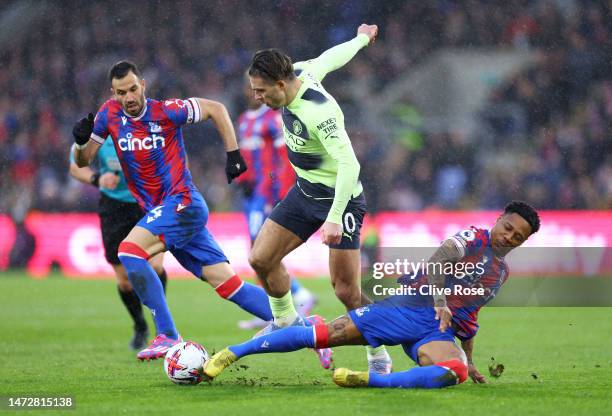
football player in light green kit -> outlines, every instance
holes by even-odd
[[[269,296],[274,322],[263,331],[267,332],[286,326],[303,324],[302,318],[297,315],[291,297],[289,275],[280,261],[288,254],[302,244],[322,226],[322,242],[330,247],[329,258],[331,281],[338,299],[350,310],[372,303],[360,293],[360,229],[366,210],[365,198],[359,178],[360,166],[345,128],[343,113],[335,99],[324,89],[321,83],[327,74],[344,66],[364,47],[374,42],[378,32],[377,26],[362,24],[352,40],[329,49],[317,58],[293,65],[290,57],[275,49],[270,49],[257,52],[249,69],[249,76],[255,99],[275,109],[282,109],[283,128],[289,159],[297,174],[296,185],[274,209],[264,224],[254,243],[249,261],[262,281]],[[385,373],[391,372],[391,359],[383,346],[375,349],[368,347],[368,360],[370,372]]]

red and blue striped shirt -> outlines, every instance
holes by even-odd
[[[239,116],[238,123],[238,132],[241,151],[249,168],[247,172],[239,177],[237,181],[249,183],[254,188],[254,194],[263,196],[268,204],[274,205],[283,198],[295,182],[295,173],[289,162],[282,131],[282,121],[280,113],[262,104],[258,109],[246,111]]]
[[[201,110],[196,98],[183,99],[173,99],[162,101],[147,99],[140,115],[133,117],[124,112],[120,103],[113,99],[106,101],[101,107],[96,115],[92,137],[98,144],[103,144],[107,136],[111,136],[130,190],[140,205],[147,211],[162,203],[170,195],[184,194],[183,204],[188,205],[191,201],[191,191],[198,191],[193,184],[191,174],[187,167],[185,149],[181,127],[186,124],[201,121]]]

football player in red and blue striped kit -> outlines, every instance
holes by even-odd
[[[218,294],[256,316],[267,321],[272,319],[267,295],[261,288],[243,281],[235,274],[223,252],[207,229],[208,208],[202,196],[194,185],[186,163],[186,156],[181,129],[183,125],[212,119],[223,141],[227,154],[226,174],[229,183],[248,169],[239,151],[231,120],[225,107],[219,102],[200,98],[157,100],[145,98],[145,84],[136,65],[128,61],[120,61],[111,68],[109,75],[113,97],[103,104],[94,119],[92,114],[76,123],[73,132],[76,143],[74,156],[78,167],[88,166],[107,136],[111,136],[130,190],[146,213],[119,246],[118,255],[127,272],[129,280],[141,300],[152,312],[158,333],[150,346],[136,354],[139,359],[156,359],[164,356],[168,349],[181,340],[165,300],[162,285],[146,259],[169,249],[183,267],[215,288]]]
[[[539,216],[531,206],[523,202],[513,201],[507,205],[491,230],[472,227],[446,239],[429,260],[430,264],[451,265],[455,271],[452,275],[436,268],[413,280],[408,275],[400,279],[404,286],[429,289],[433,296],[417,290],[409,294],[392,296],[379,302],[358,308],[328,324],[321,323],[310,327],[289,326],[241,344],[229,346],[213,356],[203,367],[204,374],[211,379],[216,377],[232,363],[247,355],[264,353],[293,351],[305,348],[320,348],[347,345],[402,345],[404,350],[419,366],[406,371],[388,374],[352,371],[345,368],[335,369],[333,376],[334,382],[343,387],[373,387],[440,388],[458,384],[470,377],[476,383],[486,382],[472,362],[473,341],[478,329],[477,317],[479,309],[493,299],[508,277],[508,267],[504,259],[506,254],[526,241],[540,226]],[[431,288],[454,288],[460,286],[461,292],[481,290],[477,295],[456,294],[446,295]],[[469,273],[457,274],[458,264],[475,264]],[[460,338],[462,349],[455,342],[455,337]]]

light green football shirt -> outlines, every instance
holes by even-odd
[[[342,215],[350,199],[360,195],[363,189],[359,179],[360,166],[345,129],[343,113],[335,99],[322,87],[321,82],[328,73],[343,66],[353,58],[358,51],[369,43],[369,36],[360,34],[350,41],[331,48],[315,59],[294,64],[296,75],[303,82],[297,94],[290,104],[282,109],[283,128],[289,159],[295,170],[298,177],[297,185],[305,195],[319,200],[334,199],[326,221],[342,225]]]

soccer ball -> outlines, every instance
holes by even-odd
[[[177,384],[199,384],[202,380],[201,370],[204,364],[209,358],[207,351],[200,345],[191,341],[179,343],[170,348],[167,353],[164,360],[164,369],[170,380]]]

